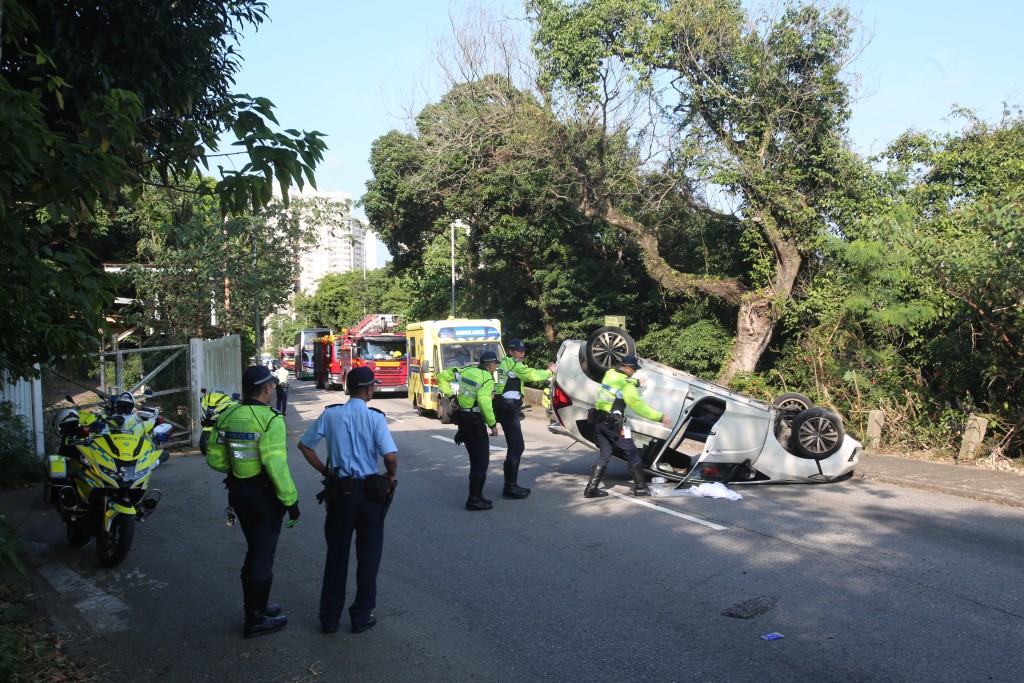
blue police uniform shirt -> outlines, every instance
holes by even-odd
[[[379,473],[377,458],[391,452],[397,452],[397,447],[388,429],[385,416],[381,413],[370,409],[365,401],[351,398],[345,405],[326,408],[300,439],[301,443],[313,450],[321,439],[326,438],[327,450],[327,467],[338,468],[338,476],[362,478]]]

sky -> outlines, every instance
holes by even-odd
[[[370,179],[369,158],[371,142],[392,129],[407,130],[407,111],[417,111],[438,95],[437,42],[450,35],[453,19],[457,22],[467,4],[461,0],[267,0],[269,19],[255,32],[247,31],[238,49],[245,61],[236,79],[236,91],[270,98],[282,127],[324,132],[329,149],[316,173],[318,189],[349,192],[358,201]],[[850,68],[861,82],[848,127],[855,149],[864,154],[876,153],[907,129],[952,133],[962,128],[962,121],[949,119],[953,104],[972,109],[988,121],[999,120],[1004,104],[1024,104],[1024,64],[1018,46],[1024,21],[1024,2],[1012,0],[852,0],[848,4],[861,21],[868,41]],[[512,16],[522,16],[520,0],[489,0],[491,6]],[[377,266],[383,265],[386,254],[380,249]],[[354,214],[366,218],[358,207]]]

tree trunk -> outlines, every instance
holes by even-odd
[[[737,321],[737,332],[735,340],[719,381],[726,385],[739,372],[754,372],[761,356],[768,346],[773,334],[776,320],[771,314],[771,302],[761,296],[752,293],[747,295],[740,304]]]

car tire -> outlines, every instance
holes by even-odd
[[[814,460],[822,460],[831,456],[841,448],[845,433],[841,417],[822,407],[802,411],[793,418],[791,428],[791,452],[797,457]]]
[[[621,328],[613,326],[604,326],[594,331],[588,338],[584,348],[587,375],[596,381],[600,381],[606,371],[613,368],[618,367],[623,356],[636,354],[635,342],[629,334]]]
[[[452,417],[451,404],[447,400],[439,396],[437,404],[437,414],[439,419],[442,424],[452,424]]]
[[[813,401],[804,395],[796,392],[787,392],[777,397],[771,404],[782,409],[789,409],[794,408],[800,410],[808,410],[814,407]]]
[[[813,401],[804,395],[796,392],[787,392],[775,398],[772,403],[778,410],[775,432],[776,438],[782,443],[786,443],[792,432],[792,420],[800,412],[814,407]]]

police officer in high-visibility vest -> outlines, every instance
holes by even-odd
[[[244,401],[226,408],[220,415],[214,429],[215,438],[208,445],[206,458],[210,468],[228,475],[225,482],[229,492],[228,500],[240,524],[247,543],[247,550],[240,574],[243,591],[245,617],[243,635],[247,638],[276,632],[288,624],[278,604],[269,604],[273,575],[272,569],[284,514],[289,513],[289,528],[299,517],[296,490],[287,464],[286,431],[283,417],[269,406],[276,389],[276,378],[264,365],[246,368],[242,378]]]
[[[557,368],[557,364],[549,363],[547,370],[531,369],[522,362],[526,352],[526,346],[522,340],[512,339],[507,346],[509,354],[497,365],[497,377],[495,384],[494,412],[505,436],[507,444],[507,451],[504,463],[504,477],[503,498],[523,499],[529,496],[531,489],[518,485],[518,474],[522,455],[525,449],[525,444],[520,423],[524,381],[542,382],[548,380]]]
[[[645,480],[641,458],[624,419],[625,408],[629,407],[641,417],[670,426],[670,418],[647,405],[639,394],[638,387],[643,386],[641,378],[633,378],[639,367],[637,356],[629,354],[621,359],[619,367],[608,370],[603,376],[595,405],[595,435],[600,454],[592,470],[590,478],[584,492],[586,498],[606,497],[608,493],[600,489],[600,484],[613,451],[617,451],[626,458],[633,481],[635,496],[650,496],[650,490]]]
[[[469,495],[465,506],[467,510],[474,511],[488,510],[492,508],[492,502],[482,496],[489,462],[489,447],[488,428],[491,436],[498,436],[497,423],[493,413],[492,399],[494,388],[493,376],[498,364],[497,354],[491,350],[480,354],[478,366],[460,369],[452,367],[437,375],[439,393],[448,397],[452,396],[451,382],[458,376],[459,386],[457,401],[458,410],[454,411],[453,420],[459,428],[455,438],[456,443],[464,443],[470,460]]]

